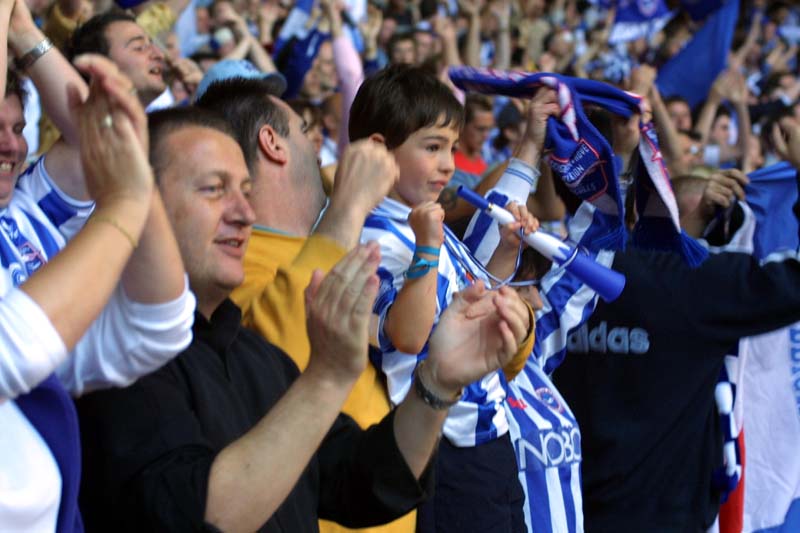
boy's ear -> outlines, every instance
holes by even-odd
[[[385,139],[385,138],[382,134],[376,133],[374,133],[369,136],[369,139],[380,144],[384,145],[386,144]]]
[[[260,129],[258,133],[258,147],[263,156],[269,160],[278,164],[285,164],[288,159],[288,151],[285,140],[269,125],[264,124]]]

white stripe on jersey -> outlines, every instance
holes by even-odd
[[[566,525],[567,525],[566,509],[563,498],[549,498],[548,501],[550,508],[551,526],[553,533],[568,533]],[[557,494],[563,490],[559,472],[559,469],[549,468],[545,470],[546,485],[548,494]]]
[[[528,531],[540,533],[583,531],[582,498],[580,484],[581,439],[577,424],[565,401],[537,363],[531,358],[523,371],[510,383],[506,405],[510,434],[520,468],[519,477],[525,493],[524,514]]]

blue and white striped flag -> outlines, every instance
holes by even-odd
[[[744,501],[743,532],[786,533],[800,531],[800,456],[796,448],[800,440],[800,322],[789,327],[763,335],[744,339],[740,342],[739,353],[747,362],[739,384],[744,394],[743,409],[745,445],[747,459]],[[792,210],[798,197],[797,170],[785,161],[749,174],[750,184],[746,187],[747,201],[756,217],[754,248],[756,257],[764,261],[778,260],[787,254],[796,254],[800,243],[797,217]]]

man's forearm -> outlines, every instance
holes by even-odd
[[[349,251],[358,244],[367,213],[360,209],[347,205],[343,205],[334,198],[322,218],[314,233],[325,236],[341,245],[344,249]]]
[[[309,367],[294,383],[282,398],[255,427],[221,451],[213,462],[209,476],[205,520],[223,531],[256,531],[267,521],[282,503],[295,485],[336,418],[355,381],[344,383],[324,378]]]
[[[123,273],[122,280],[127,296],[133,301],[141,303],[160,303],[173,300],[182,294],[184,287],[184,268],[179,249],[166,214],[159,192],[154,190],[149,215],[138,245]]]
[[[88,94],[88,87],[86,83],[58,50],[54,47],[39,58],[26,71],[31,77],[40,95],[43,108],[59,130],[68,144],[77,148],[78,142],[77,124],[74,120],[69,107],[67,96],[67,88],[70,84],[76,88],[84,99]],[[16,32],[9,39],[9,46],[16,56],[20,57],[32,49],[46,37],[35,25]]]
[[[394,429],[397,445],[412,473],[419,479],[428,464],[437,444],[448,410],[434,410],[424,402],[414,390],[410,390],[403,402],[397,408],[394,421]]]

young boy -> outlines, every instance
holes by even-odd
[[[502,239],[484,268],[471,254],[483,241],[479,238],[468,247],[443,226],[444,210],[435,201],[454,173],[454,148],[463,120],[463,108],[444,84],[422,69],[396,65],[376,74],[362,84],[351,109],[349,128],[351,142],[366,137],[385,144],[395,157],[400,170],[400,178],[391,192],[366,221],[362,241],[375,240],[381,245],[380,290],[374,309],[379,316],[380,357],[372,361],[386,374],[390,398],[397,405],[412,388],[433,406],[450,409],[438,455],[435,496],[418,511],[418,531],[432,531],[521,531],[525,529],[522,507],[524,496],[516,475],[517,465],[508,435],[508,423],[503,406],[506,377],[502,372],[493,372],[466,388],[459,397],[441,397],[416,376],[427,355],[427,340],[440,315],[455,293],[476,282],[490,285],[490,273],[500,280],[513,275],[519,246],[518,230],[534,231],[539,223],[518,204],[506,206],[518,221],[502,230]],[[504,180],[527,194],[539,175],[534,169],[540,149],[528,142],[517,154],[524,160],[512,160]],[[509,378],[516,374],[531,352],[533,341],[533,319],[528,336],[520,345],[517,357],[505,371]]]

